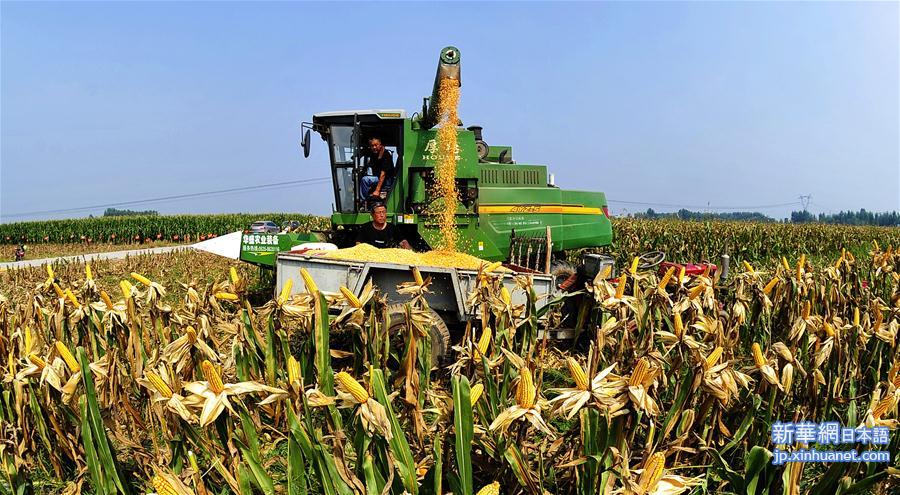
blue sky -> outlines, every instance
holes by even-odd
[[[548,164],[560,187],[603,191],[613,200],[685,205],[742,206],[782,204],[811,193],[811,211],[900,209],[900,64],[897,2],[865,3],[395,3],[1,3],[0,14],[0,221],[82,215],[101,211],[22,217],[17,213],[76,207],[327,176],[325,143],[315,138],[311,158],[304,160],[298,148],[299,124],[316,112],[354,108],[393,107],[416,111],[431,87],[439,48],[452,43],[461,49],[463,80],[460,114],[466,125],[483,124],[487,143],[513,146],[517,162]],[[263,211],[330,213],[333,196],[329,186],[316,185],[139,205],[165,213]],[[613,213],[635,212],[647,206],[612,202]],[[788,215],[791,206],[759,210],[777,217]]]

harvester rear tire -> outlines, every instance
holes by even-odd
[[[451,339],[449,330],[443,319],[433,310],[429,308],[433,323],[430,328],[431,338],[431,357],[433,366],[439,366],[447,355],[450,349],[450,345]],[[390,323],[388,330],[388,334],[391,338],[405,331],[406,321],[406,310],[404,304],[394,304],[388,306],[386,310]]]

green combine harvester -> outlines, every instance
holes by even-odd
[[[265,267],[275,267],[278,254],[293,250],[307,242],[330,242],[341,248],[353,246],[358,227],[371,220],[366,203],[358,201],[359,180],[365,173],[366,144],[371,137],[378,137],[386,148],[392,151],[395,163],[395,181],[383,202],[386,206],[388,219],[417,250],[427,250],[439,244],[440,232],[432,203],[435,199],[431,193],[435,177],[435,167],[441,157],[437,147],[437,132],[440,82],[444,79],[456,80],[461,86],[460,51],[452,45],[441,50],[431,97],[424,99],[421,112],[408,117],[404,109],[381,109],[315,113],[311,123],[304,122],[301,144],[305,156],[309,156],[311,131],[315,131],[327,143],[334,194],[330,231],[309,233],[245,234],[241,238],[240,259]],[[549,272],[551,259],[561,258],[564,250],[607,246],[613,240],[605,193],[564,190],[555,186],[544,165],[516,163],[511,146],[491,146],[484,141],[481,126],[464,127],[458,126],[458,149],[456,179],[459,201],[456,217],[460,251],[491,261],[502,261],[538,272]]]

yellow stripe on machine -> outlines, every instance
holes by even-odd
[[[479,214],[570,214],[593,215],[603,215],[602,208],[591,207],[587,207],[579,205],[548,205],[526,204],[521,204],[517,205],[481,205],[478,209]]]

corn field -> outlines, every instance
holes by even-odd
[[[15,270],[0,274],[0,362],[4,375],[0,391],[0,453],[3,493],[183,494],[477,494],[880,493],[898,492],[898,405],[900,379],[897,334],[900,323],[900,254],[874,242],[863,257],[847,251],[816,267],[804,255],[761,267],[743,262],[726,281],[707,274],[693,277],[626,268],[616,280],[601,274],[565,301],[538,308],[529,276],[517,276],[517,290],[527,294],[527,304],[515,306],[490,266],[485,266],[467,302],[489,316],[463,329],[448,362],[432,363],[428,337],[433,321],[426,299],[431,281],[414,270],[399,290],[408,297],[396,326],[377,286],[361,292],[322,293],[309,276],[296,295],[289,289],[256,304],[248,269],[220,269],[206,281],[188,254],[133,258],[124,263],[75,264]],[[772,423],[804,420],[891,428],[891,463],[771,464],[774,449],[796,450],[802,445],[772,445]],[[557,345],[542,338],[539,330],[559,319],[558,308],[565,302],[577,304],[579,340]],[[187,271],[168,272],[159,265],[178,263]],[[181,283],[147,277],[169,273]]]
[[[194,242],[247,228],[254,221],[263,219],[275,221],[279,226],[286,221],[298,221],[305,230],[326,228],[328,224],[326,218],[301,214],[277,213],[256,214],[184,215],[160,216],[135,216],[107,217],[0,224],[0,243],[8,244],[21,243],[138,243],[162,240],[178,242]]]

